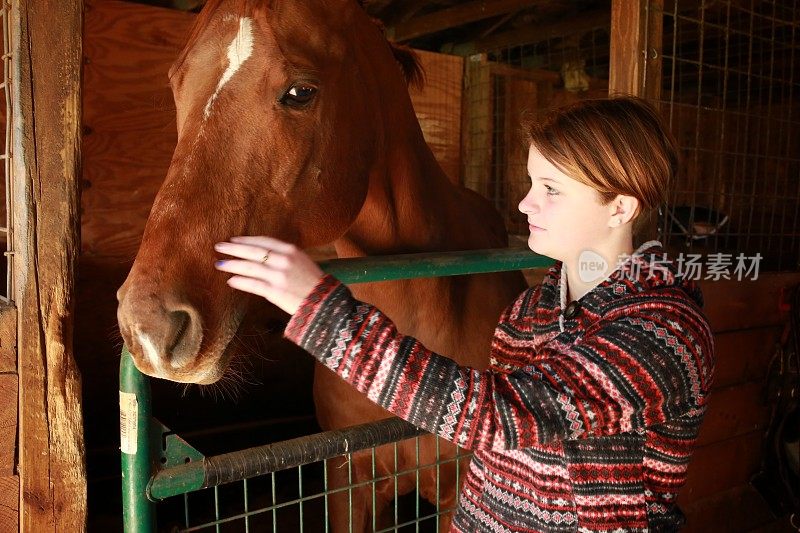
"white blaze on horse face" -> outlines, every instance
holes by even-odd
[[[227,51],[228,65],[225,71],[219,81],[214,92],[207,102],[204,111],[204,118],[206,119],[210,116],[211,108],[219,93],[224,86],[240,68],[245,61],[252,55],[253,45],[252,19],[244,17],[239,20],[239,26],[238,31],[229,46]]]

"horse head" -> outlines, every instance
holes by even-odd
[[[348,230],[362,209],[370,187],[370,176],[380,171],[376,160],[386,142],[386,130],[402,128],[414,119],[405,83],[421,74],[411,52],[388,44],[380,29],[355,0],[212,0],[204,7],[180,56],[168,73],[177,111],[178,142],[164,181],[154,201],[134,263],[118,294],[118,321],[122,335],[138,368],[146,374],[179,382],[213,383],[222,376],[233,352],[231,341],[248,307],[247,297],[226,286],[225,275],[215,271],[213,244],[236,235],[269,235],[307,247],[333,242]]]

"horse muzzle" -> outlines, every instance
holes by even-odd
[[[204,328],[203,320],[197,308],[175,295],[169,294],[158,294],[152,291],[128,290],[123,286],[118,293],[119,304],[117,312],[120,331],[138,369],[148,375],[180,382],[216,382],[216,361],[204,361],[199,357]]]

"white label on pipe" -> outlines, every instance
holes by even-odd
[[[121,449],[122,453],[131,454],[136,454],[137,450],[137,437],[138,403],[136,394],[120,391],[120,427]]]

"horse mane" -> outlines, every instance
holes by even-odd
[[[407,84],[421,89],[425,81],[425,74],[417,53],[408,46],[392,42],[385,38],[385,29],[383,23],[378,19],[368,15],[371,22],[378,27],[385,40],[402,71]],[[195,20],[183,49],[175,64],[177,68],[183,63],[189,50],[199,37],[202,31],[208,24],[211,18],[223,0],[208,0],[204,8]],[[249,0],[238,0],[239,13],[246,13]],[[370,0],[357,0],[359,7],[366,13],[366,5]]]
[[[387,43],[395,59],[402,69],[404,76],[408,85],[412,85],[420,89],[424,86],[425,80],[425,74],[420,62],[418,54],[408,46],[399,44],[391,41],[385,38],[385,28],[382,22],[378,19],[370,16],[371,22],[377,26]],[[359,5],[366,11],[364,6],[369,0],[359,0]]]

